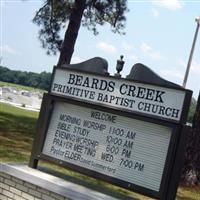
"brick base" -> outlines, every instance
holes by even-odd
[[[18,165],[0,164],[0,200],[102,200],[115,200],[117,199],[112,197],[79,185],[69,182],[59,178],[40,171],[35,169],[33,169],[23,165]]]
[[[27,182],[25,181],[20,180],[20,179],[2,172],[0,172],[0,199],[3,200],[49,200],[69,200],[69,198],[67,198],[43,188]]]

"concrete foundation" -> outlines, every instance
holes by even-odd
[[[54,176],[29,167],[24,165],[14,165],[1,163],[0,166],[0,199],[3,200],[115,200],[117,199],[112,197],[77,184],[75,184]]]

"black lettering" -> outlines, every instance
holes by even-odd
[[[146,88],[140,87],[138,87],[137,97],[136,95],[136,97],[140,98],[144,98],[145,96]]]
[[[95,97],[95,92],[94,91],[90,91],[89,99],[94,99]]]
[[[91,148],[88,148],[86,145],[84,153],[89,156],[95,157],[96,153],[96,150]]]
[[[136,161],[134,168],[134,170],[137,170],[142,172],[144,169],[144,164],[137,162]]]
[[[145,103],[144,110],[145,111],[150,112],[150,109],[152,104],[148,103]]]
[[[84,97],[87,98],[87,96],[88,96],[90,91],[88,90],[84,90]]]
[[[157,113],[158,111],[158,105],[156,105],[152,104],[152,111],[153,113]]]
[[[106,129],[106,125],[95,122],[90,121],[86,120],[84,120],[83,125],[83,127],[89,128],[95,130],[104,131],[102,130]]]
[[[120,103],[118,103],[121,98],[119,97],[115,97],[116,99],[116,103],[114,104],[118,105]]]
[[[165,107],[164,106],[160,106],[160,109],[158,114],[165,115]]]
[[[129,90],[127,95],[130,96],[134,97],[135,95],[135,93],[136,87],[132,85],[129,85]]]
[[[77,152],[78,153],[83,153],[84,146],[83,145],[75,144],[74,145],[73,150]]]
[[[65,121],[65,122],[73,124],[80,125],[81,121],[81,119],[80,118],[72,117],[69,115],[64,114],[60,114],[60,119],[61,121]]]
[[[69,142],[66,142],[66,140],[63,144],[63,148],[68,149],[72,149],[73,143]]]
[[[79,96],[79,93],[81,89],[77,88],[75,88],[75,93],[76,91],[75,96]]]
[[[134,103],[135,103],[135,100],[133,100],[129,99],[130,104],[129,107],[132,108]]]
[[[67,124],[60,122],[59,121],[57,128],[58,129],[66,131],[66,132],[70,132],[71,128],[71,124]]]
[[[64,155],[64,157],[69,159],[72,160],[76,160],[74,161],[79,160],[81,159],[81,155],[73,152],[67,151],[66,151]]]
[[[84,87],[89,87],[89,77],[86,77],[82,85]]]
[[[97,101],[102,101],[103,99],[103,95],[104,94],[100,93],[98,95]]]
[[[80,86],[81,86],[83,78],[84,77],[80,75],[76,75],[76,78],[75,85]]]
[[[98,89],[98,84],[99,80],[94,78],[93,79],[92,83],[91,88]]]
[[[149,100],[153,100],[155,91],[156,90],[150,89],[147,88],[147,92],[146,97],[145,99]]]
[[[126,94],[127,85],[126,84],[122,84],[119,89],[121,95],[122,93],[122,95]]]
[[[61,92],[62,86],[60,83],[57,90],[57,92]]]
[[[108,95],[106,93],[103,99],[103,102],[107,102],[108,104]]]
[[[113,161],[113,155],[107,153],[103,153],[102,151],[101,159],[106,161],[111,162]]]
[[[141,101],[138,105],[138,109],[140,110],[144,109],[143,108],[144,103],[142,102]]]
[[[173,108],[171,117],[178,118],[178,115],[180,110],[176,109],[174,109]]]
[[[123,106],[126,107],[128,107],[129,103],[129,99],[125,98],[123,102]]]
[[[127,136],[126,134],[126,138],[134,140],[136,135],[136,133],[131,131],[128,131]]]
[[[65,92],[64,93],[69,94],[73,93],[72,92],[73,87],[68,87],[67,85]]]
[[[69,79],[67,83],[70,84],[74,84],[75,80],[75,75],[74,74],[70,74],[69,77]]]
[[[58,88],[58,84],[54,83],[53,86],[53,91],[54,91]]]
[[[55,155],[58,156],[63,156],[64,155],[64,151],[61,151],[60,147],[59,149],[58,149],[53,146],[52,146],[50,151]]]
[[[108,91],[109,92],[113,92],[114,91],[115,83],[116,82],[110,81],[108,84],[107,92]]]
[[[122,129],[118,128],[117,128],[110,126],[109,133],[110,134],[116,134],[114,135],[122,137],[124,134],[124,129],[120,128]]]
[[[123,149],[121,155],[122,156],[124,156],[126,158],[130,158],[131,154],[131,151],[127,150],[128,149]]]
[[[107,86],[107,84],[108,84],[106,80],[100,80],[100,83],[99,90],[104,90],[102,91],[106,90]]]
[[[67,85],[64,85],[62,91],[62,93],[64,93],[66,86]]]
[[[126,140],[123,146],[123,147],[127,148],[132,149],[133,145],[134,142],[132,141]]]
[[[111,95],[110,94],[110,99],[109,103],[113,103],[112,102],[115,98],[115,96]]]
[[[53,141],[53,144],[59,146],[63,147],[62,146],[62,140],[59,139],[55,137]]]
[[[166,93],[163,91],[158,91],[157,89],[156,94],[156,96],[154,100],[154,101],[163,103],[162,95]]]
[[[171,116],[172,114],[172,109],[168,107],[169,108],[166,108],[165,112],[166,116]]]

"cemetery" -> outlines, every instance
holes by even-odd
[[[41,92],[37,91],[36,92],[32,91],[28,91],[17,89],[14,87],[10,87],[2,86],[4,87],[0,87],[1,94],[0,97],[0,101],[2,102],[9,103],[18,107],[31,110],[39,111],[40,109],[42,98],[43,94]]]

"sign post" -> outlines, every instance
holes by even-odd
[[[91,73],[87,71],[73,70],[69,67],[65,69],[56,67],[54,68],[51,86],[49,93],[44,95],[42,106],[38,122],[38,128],[33,148],[29,166],[36,168],[38,160],[47,160],[68,168],[96,178],[101,179],[124,188],[141,193],[148,196],[164,200],[175,198],[181,164],[180,162],[183,158],[182,146],[185,141],[186,132],[184,128],[192,92],[184,89],[172,83],[166,84],[151,83],[139,80],[134,81],[129,79],[123,79],[97,73]],[[162,82],[160,76],[158,81]]]

